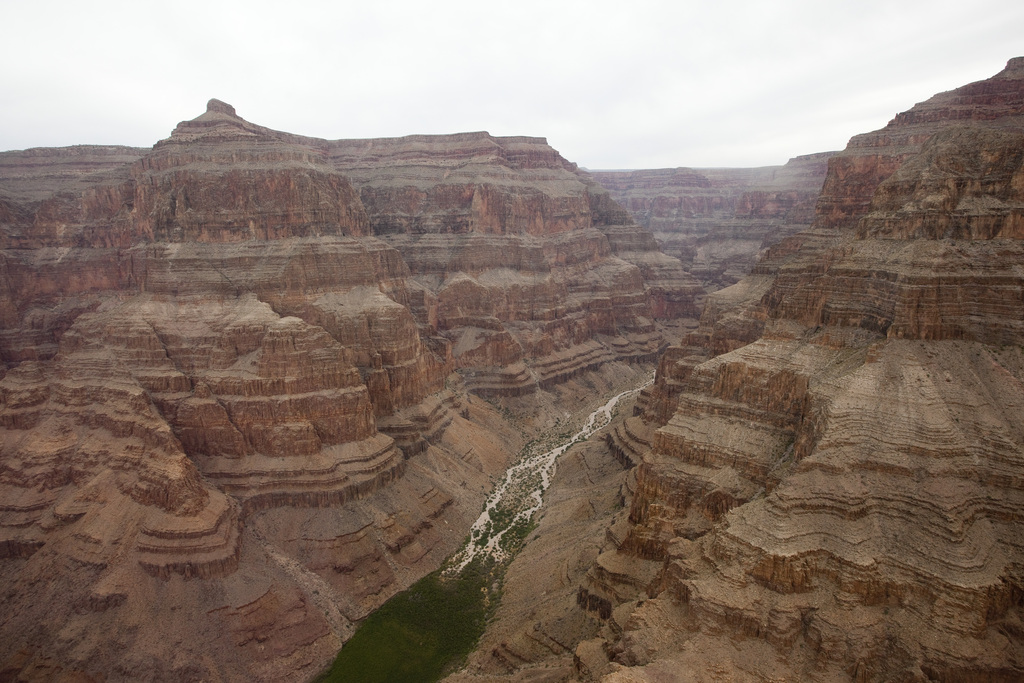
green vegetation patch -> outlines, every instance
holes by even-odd
[[[318,683],[432,683],[457,670],[473,650],[499,603],[504,572],[536,526],[533,520],[519,515],[531,508],[531,492],[541,489],[542,476],[539,470],[526,472],[507,489],[491,512],[484,528],[473,531],[467,542],[476,548],[483,548],[491,538],[505,530],[499,542],[501,561],[488,553],[479,555],[454,577],[454,562],[422,579],[407,590],[395,596],[367,618],[340,651],[331,668],[318,679]],[[520,461],[545,454],[574,435],[571,429],[556,436],[529,442],[520,454]],[[580,436],[575,442],[587,440]]]
[[[426,576],[407,590],[395,596],[367,618],[340,651],[330,670],[318,679],[322,683],[332,682],[375,683],[424,683],[436,681],[457,668],[474,648],[498,602],[501,569],[490,562],[474,561],[456,577],[445,576],[439,571]]]

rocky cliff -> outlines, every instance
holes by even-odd
[[[610,192],[614,199],[629,210],[638,223],[653,233],[665,252],[681,259],[685,268],[710,291],[734,284],[746,275],[767,247],[809,226],[814,218],[814,209],[832,151],[793,158],[786,165],[757,168],[667,169],[626,171],[591,171],[593,178]]]
[[[333,142],[278,132],[247,122],[229,105],[213,99],[200,117],[180,124],[152,149],[89,147],[0,153],[0,587],[7,610],[0,620],[0,670],[5,678],[303,680],[325,665],[361,617],[440,562],[459,545],[490,484],[525,438],[480,397],[543,397],[565,379],[619,361],[652,361],[666,344],[661,323],[698,311],[702,290],[608,195],[540,139],[464,135]]]
[[[565,568],[557,606],[533,609],[526,623],[502,622],[500,640],[475,656],[464,680],[492,676],[541,681],[546,672],[611,683],[689,679],[694,671],[715,680],[1008,681],[1024,678],[1022,611],[1024,551],[1024,438],[1019,417],[1024,395],[1020,222],[1024,113],[1024,58],[1017,58],[995,77],[921,102],[877,132],[858,137],[831,161],[813,226],[770,248],[749,279],[710,295],[698,330],[662,355],[656,383],[637,404],[637,413],[606,433],[609,448],[622,463],[637,466],[620,484],[626,508],[591,507],[608,520],[603,530],[548,561]],[[575,603],[589,620],[568,611],[566,583],[575,583]],[[537,530],[544,537],[576,522],[553,520]],[[578,564],[592,556],[585,575]]]
[[[699,364],[683,348],[664,362],[665,389],[649,405],[675,404],[673,415],[652,434],[652,446],[640,465],[623,554],[662,561],[662,600],[639,606],[610,650],[621,663],[643,667],[635,678],[644,679],[672,660],[730,669],[738,675],[782,675],[802,678],[1008,680],[1022,676],[1020,617],[1022,491],[1018,475],[1024,444],[1015,416],[1022,395],[1021,255],[1018,230],[1024,123],[1024,61],[1016,59],[996,77],[922,102],[878,132],[859,137],[831,160],[814,227],[774,249],[736,293],[725,289],[709,308],[690,346],[723,354]],[[674,646],[651,646],[645,633],[659,622],[676,630]],[[736,654],[709,645],[726,632],[738,641]],[[668,411],[647,412],[655,427]],[[608,680],[632,680],[623,671]]]
[[[411,308],[421,326],[435,331],[451,345],[453,359],[472,391],[486,396],[515,395],[551,384],[614,359],[652,360],[660,350],[656,321],[698,316],[704,289],[683,270],[678,260],[664,255],[648,232],[637,229],[630,216],[597,185],[538,138],[495,138],[483,132],[450,136],[415,136],[391,140],[344,141],[331,143],[328,157],[357,187],[374,233],[400,253],[410,268]]]

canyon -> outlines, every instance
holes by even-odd
[[[322,671],[361,618],[458,550],[491,489],[529,439],[583,414],[657,370],[654,382],[594,438],[563,453],[535,527],[505,576],[502,602],[474,653],[450,683],[477,681],[1009,681],[1024,678],[1024,469],[1024,251],[1024,57],[993,77],[933,96],[837,151],[795,158],[781,168],[581,171],[539,138],[470,134],[322,141],[246,122],[219,99],[150,149],[88,146],[0,153],[0,591],[0,676],[12,680],[308,680]]]
[[[271,130],[244,120],[226,103],[212,99],[201,116],[181,123],[151,149],[87,146],[0,153],[0,588],[6,609],[0,624],[0,672],[12,680],[307,680],[324,668],[361,618],[456,551],[496,480],[528,438],[569,415],[595,381],[619,383],[656,362],[678,320],[698,315],[705,291],[606,192],[539,138],[495,137],[482,133],[350,141],[321,140]],[[515,421],[505,403],[521,407]]]
[[[679,258],[687,271],[700,281],[709,292],[734,284],[747,275],[767,248],[787,237],[809,227],[813,221],[815,205],[827,172],[828,161],[835,152],[823,152],[792,158],[785,165],[754,168],[686,168],[620,171],[590,171],[592,177],[606,189],[615,200],[632,214],[637,223],[652,233],[665,253]]]
[[[1020,232],[1024,200],[1024,58],[1014,58],[994,77],[937,95],[896,116],[884,129],[858,136],[830,159],[812,225],[767,248],[747,277],[709,295],[698,328],[662,354],[654,385],[638,398],[633,415],[606,430],[605,441],[570,452],[552,490],[552,506],[509,573],[507,592],[497,618],[457,681],[601,680],[607,683],[702,680],[925,681],[1010,681],[1024,678],[1022,542],[1024,439],[1018,415],[1024,402],[1024,286]]]

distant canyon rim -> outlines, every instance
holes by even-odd
[[[1024,180],[1024,57],[991,78],[933,96],[837,151],[796,157],[782,167],[582,171],[539,138],[472,133],[365,140],[323,140],[259,127],[218,99],[151,148],[84,146],[0,152],[0,679],[19,681],[307,681],[325,669],[361,619],[458,550],[491,489],[527,441],[578,419],[657,369],[654,383],[596,437],[566,450],[528,543],[508,568],[502,604],[471,657],[449,681],[1016,681],[1024,678]]]

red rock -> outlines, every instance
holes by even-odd
[[[490,395],[528,394],[615,361],[653,360],[666,342],[658,321],[695,313],[703,290],[602,190],[539,138],[497,138],[484,134],[331,142],[274,131],[242,120],[229,105],[212,99],[202,116],[180,124],[151,150],[99,147],[0,153],[0,580],[11,617],[0,630],[0,669],[16,677],[61,666],[101,677],[304,681],[325,665],[350,633],[354,622],[453,553],[478,511],[491,479],[521,446],[522,437],[466,392]]]
[[[698,331],[663,357],[656,383],[639,407],[654,433],[649,439],[615,435],[614,446],[640,462],[629,522],[616,557],[596,562],[582,586],[588,607],[610,622],[603,649],[620,669],[583,651],[592,673],[608,680],[656,680],[664,671],[694,668],[736,678],[763,677],[809,680],[1006,680],[1022,677],[1019,592],[1021,547],[1015,521],[1024,509],[1019,468],[1024,442],[1015,417],[1024,401],[1019,221],[1020,136],[1024,131],[1024,60],[1014,59],[997,77],[934,97],[895,118],[885,129],[853,139],[846,150],[832,158],[813,228],[776,244],[744,282],[711,295]],[[663,562],[655,599],[640,600],[630,582],[645,576],[651,559]]]
[[[827,170],[827,162],[834,153],[821,153],[793,158],[786,165],[748,169],[663,169],[622,172],[592,171],[592,176],[619,202],[630,211],[638,223],[652,232],[666,252],[681,259],[686,269],[710,289],[717,289],[734,283],[747,274],[765,248],[809,225],[813,221],[815,203]]]

